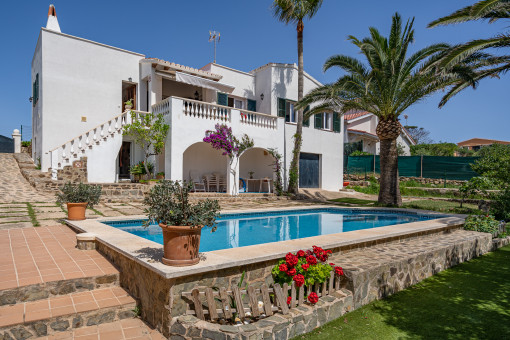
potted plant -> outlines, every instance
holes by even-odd
[[[139,166],[139,164],[134,164],[136,165],[131,166],[129,172],[133,175],[134,181],[135,182],[139,182],[140,180],[140,176],[142,175],[143,171],[142,167]]]
[[[164,180],[165,178],[165,173],[163,172],[158,172],[156,175],[156,179],[159,180]]]
[[[125,105],[125,110],[128,111],[126,110],[131,110],[133,106],[133,104],[132,99],[130,99],[124,103]]]
[[[207,199],[193,204],[189,203],[189,194],[193,189],[193,183],[189,182],[169,181],[164,180],[152,187],[144,199],[144,203],[147,207],[144,212],[148,215],[148,219],[142,224],[146,227],[154,223],[158,223],[163,232],[164,257],[162,258],[162,262],[167,265],[176,266],[187,266],[196,264],[200,261],[199,254],[201,231],[204,226],[212,227],[212,231],[216,231],[216,220],[219,216],[220,207],[217,200],[211,200]]]
[[[66,203],[68,212],[68,220],[85,220],[85,212],[87,207],[92,207],[99,203],[99,199],[101,195],[101,186],[97,185],[82,184],[84,183],[74,184],[68,182],[61,188],[59,193],[57,193],[57,203],[61,204]]]
[[[253,179],[254,171],[249,171],[249,179]]]

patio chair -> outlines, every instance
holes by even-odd
[[[191,170],[189,174],[189,178],[192,183],[193,181],[193,188],[194,192],[201,191],[201,192],[205,192],[206,187],[204,182],[203,179],[201,179],[197,171]]]
[[[217,192],[221,192],[221,191],[224,187],[226,192],[226,178],[223,174],[215,172],[213,175],[216,180],[217,186]]]
[[[217,192],[219,190],[218,185],[219,187],[219,181],[218,177],[213,174],[207,174],[205,175],[204,175],[206,187],[208,192],[211,191],[211,188],[216,189]]]
[[[260,183],[259,192],[262,192],[263,186],[263,185],[267,183],[267,187],[268,191],[266,192],[270,193],[271,191],[271,185],[272,179],[266,177],[261,179],[260,178]]]

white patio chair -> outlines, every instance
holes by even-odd
[[[213,174],[207,174],[205,175],[204,175],[206,183],[207,190],[208,192],[211,191],[211,188],[218,190],[219,183],[219,179]]]
[[[204,183],[203,179],[201,179],[197,171],[191,170],[189,174],[189,178],[193,183],[193,188],[194,192],[201,191],[201,192],[205,192],[206,187]]]

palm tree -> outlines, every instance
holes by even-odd
[[[461,23],[471,21],[487,20],[490,24],[501,19],[510,19],[510,0],[481,0],[472,5],[461,9],[449,15],[436,20],[432,22],[427,26],[430,28],[445,25]],[[510,34],[507,32],[490,38],[473,40],[466,43],[455,46],[441,59],[439,67],[447,67],[478,52],[492,48],[500,49],[510,47]],[[471,85],[476,85],[479,80],[488,77],[496,77],[507,72],[510,68],[510,56],[495,56],[486,59],[484,68],[479,71],[474,79],[474,83],[469,81],[462,82],[450,90],[442,99],[440,106],[444,105],[450,98],[465,88]]]
[[[336,55],[329,58],[324,65],[324,72],[335,66],[347,72],[334,83],[328,84],[311,91],[297,106],[302,108],[312,104],[317,105],[306,113],[306,117],[326,111],[347,112],[353,110],[369,111],[378,117],[376,132],[380,140],[380,167],[381,171],[379,203],[386,205],[401,205],[398,175],[398,159],[396,138],[400,135],[402,127],[399,121],[399,116],[412,105],[441,89],[456,84],[462,77],[469,80],[477,61],[467,60],[447,71],[437,67],[438,59],[451,47],[446,44],[436,44],[423,48],[408,57],[408,47],[414,40],[413,20],[408,21],[403,29],[401,16],[397,13],[393,16],[390,34],[388,38],[382,36],[376,28],[370,27],[370,36],[361,40],[349,35],[349,40],[359,48],[367,63],[347,55]]]
[[[304,27],[303,20],[307,18],[310,19],[317,13],[322,4],[323,0],[274,0],[272,7],[275,16],[278,20],[287,24],[291,23],[296,24],[298,48],[298,100],[302,99],[304,95],[304,77],[303,54],[303,33]],[[288,191],[292,193],[297,193],[298,189],[299,167],[299,158],[302,141],[303,113],[303,109],[298,109],[296,132],[294,136],[294,142],[293,157],[290,165]]]

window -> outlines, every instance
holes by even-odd
[[[297,123],[297,111],[295,108],[295,102],[287,100],[282,98],[278,98],[278,116],[281,117],[285,117],[285,121],[288,122],[293,123]]]
[[[337,113],[321,113],[315,115],[314,124],[315,129],[320,129],[332,131],[336,132],[340,132],[341,126],[341,119],[339,114]]]
[[[35,107],[38,101],[39,97],[39,76],[40,75],[36,74],[35,80],[33,84],[33,90],[32,101],[32,105]]]

